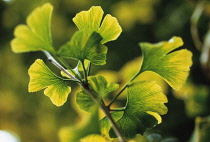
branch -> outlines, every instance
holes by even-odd
[[[98,100],[98,99],[91,91],[88,86],[89,85],[84,86],[86,85],[81,85],[81,86],[91,97],[100,107],[100,108],[104,113],[105,114],[107,119],[108,119],[112,126],[114,131],[118,138],[120,142],[127,142],[124,138],[123,134],[121,133],[119,128],[112,117],[107,107],[103,102]]]
[[[72,75],[62,66],[57,62],[49,52],[45,51],[42,52],[47,56],[48,61],[52,63],[54,65],[60,70],[62,71],[67,75],[73,80],[79,82],[81,82],[79,80]]]
[[[99,101],[97,97],[93,94],[89,88],[88,84],[84,83],[82,84],[78,79],[73,76],[62,66],[55,60],[49,52],[45,51],[43,51],[44,53],[47,57],[49,62],[50,62],[54,65],[59,69],[65,73],[73,80],[79,82],[79,84],[91,97],[100,107],[113,127],[113,129],[118,137],[120,142],[127,142],[124,138],[118,127],[112,117],[111,114],[110,114],[108,109],[103,102]]]
[[[110,108],[110,107],[120,95],[128,86],[130,82],[131,82],[141,73],[141,69],[137,74],[132,77],[123,87],[117,95],[115,96],[107,107]]]

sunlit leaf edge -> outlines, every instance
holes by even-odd
[[[50,98],[53,104],[57,105],[55,106],[60,106],[64,104],[67,100],[68,95],[71,91],[71,87],[66,85],[64,81],[64,80],[53,73],[44,63],[41,59],[37,59],[31,66],[28,71],[30,78],[28,87],[28,91],[31,92],[35,92],[44,89],[44,94]]]
[[[99,33],[103,38],[103,39],[101,43],[103,44],[110,41],[115,40],[118,38],[122,31],[122,29],[118,22],[118,20],[114,17],[109,14],[107,14],[103,20],[102,22],[102,17],[104,13],[101,7],[99,6],[93,6],[87,11],[82,11],[76,15],[73,19],[73,21],[79,29],[79,30],[84,31],[85,31],[88,33],[95,31]]]
[[[27,18],[27,25],[18,25],[16,28],[14,33],[15,37],[11,42],[11,47],[13,52],[18,53],[35,51],[39,51],[44,50],[54,53],[54,50],[52,46],[51,31],[50,32],[51,24],[51,19],[53,8],[53,6],[49,3],[47,3],[43,5],[34,9],[31,13]],[[42,21],[43,20],[44,22],[44,26],[42,22]],[[33,25],[36,24],[38,25]]]
[[[141,73],[147,71],[151,71],[156,73],[162,77],[174,90],[178,90],[183,86],[186,81],[188,76],[189,76],[190,67],[192,66],[192,54],[189,50],[185,49],[178,50],[176,51],[172,51],[179,47],[183,45],[183,40],[179,37],[172,37],[169,41],[165,41],[153,44],[144,42],[139,44],[142,50],[143,54],[143,60],[141,68]],[[167,65],[168,66],[163,66],[163,65]]]

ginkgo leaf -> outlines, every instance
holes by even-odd
[[[59,133],[60,141],[63,142],[80,142],[80,139],[82,139],[87,136],[93,134],[100,134],[100,128],[98,118],[98,110],[97,108],[95,109],[94,107],[94,109],[90,116],[87,116],[85,120],[81,121],[77,121],[80,122],[75,125],[70,127],[65,127],[61,129]]]
[[[107,81],[103,76],[99,75],[95,76],[92,76],[88,77],[88,83],[90,84],[91,90],[93,90],[95,94],[97,94],[102,98],[103,98],[109,93],[113,91],[114,91],[119,88],[119,85],[115,83],[111,82],[107,82]]]
[[[103,44],[110,41],[117,39],[117,38],[120,34],[122,31],[122,30],[116,18],[115,18],[108,14],[105,17],[103,21],[102,22],[102,18],[104,13],[100,6],[93,6],[87,11],[83,11],[79,13],[73,18],[73,22],[76,24],[79,29],[79,30],[87,32],[89,34],[90,34],[94,31],[98,32],[103,38],[104,39],[100,42]]]
[[[83,72],[83,66],[81,61],[78,61],[77,66],[71,70],[69,70],[67,69],[68,72],[77,78],[82,78],[82,74],[79,73],[82,72]],[[84,60],[83,64],[84,63],[85,70],[87,71],[90,66],[90,61],[88,60]],[[67,74],[62,71],[61,70],[61,75],[70,79],[71,79]]]
[[[73,76],[75,76],[76,72],[75,70],[68,70],[67,68],[66,72],[67,71]],[[72,80],[73,79],[69,77],[65,72],[61,71],[61,75],[64,77],[68,78]]]
[[[41,59],[37,59],[30,67],[28,72],[30,77],[29,88],[29,92],[33,92],[38,91],[45,88],[44,94],[50,98],[53,104],[57,105],[55,106],[60,106],[64,104],[66,102],[68,95],[71,91],[71,88],[65,84],[65,82],[59,77],[54,74],[44,63]]]
[[[148,71],[152,71],[158,74],[163,77],[163,78],[173,89],[178,90],[181,88],[186,81],[187,77],[189,74],[190,67],[192,64],[192,53],[189,51],[185,49],[174,51],[173,50],[183,45],[183,40],[179,37],[174,37],[168,41],[162,42],[156,44],[144,43],[140,43],[141,48],[143,52],[143,61],[141,69],[141,72]]]
[[[94,32],[90,35],[89,36],[86,32],[80,31],[79,31],[75,33],[70,41],[66,45],[62,46],[58,52],[58,56],[59,55],[66,58],[72,58],[77,59],[81,61],[84,61],[86,58],[94,64],[98,65],[102,65],[106,63],[105,60],[106,60],[107,48],[106,46],[100,44],[100,42],[102,39],[102,38],[98,33]]]
[[[139,70],[139,66],[141,66],[143,59],[141,56],[136,58],[135,58],[132,60],[128,62],[121,68],[119,72],[120,78],[122,82],[126,82],[132,78],[132,77],[136,75]],[[137,77],[136,77],[134,81],[136,82],[143,81],[156,81],[158,85],[160,85],[162,89],[162,90],[165,94],[167,92],[167,88],[168,88],[167,84],[160,75],[157,74],[151,71],[147,71],[142,73]],[[123,94],[121,94],[121,98],[123,96],[127,96],[124,94],[127,92],[123,92]]]
[[[104,117],[100,120],[100,124],[101,128],[100,126],[101,130],[101,133],[105,136],[109,137],[108,133],[109,135],[109,130],[110,130],[112,126],[107,118],[108,117]],[[114,121],[116,122],[117,121],[123,116],[124,112],[122,111],[114,111],[116,112],[112,112],[111,115]]]
[[[159,116],[167,113],[167,107],[163,103],[167,103],[167,99],[165,95],[162,92],[160,86],[157,85],[156,82],[144,81],[138,83],[130,84],[128,88],[127,87],[128,99],[127,104],[122,117],[116,122],[124,136],[129,139],[134,137],[137,134],[143,134],[147,128],[151,128],[153,127],[157,124],[161,122],[161,117]],[[111,128],[110,135],[112,137],[116,137],[116,136],[113,130]]]
[[[88,112],[91,110],[92,110],[92,109],[96,104],[90,96],[85,90],[80,90],[82,91],[77,92],[76,97],[76,102],[80,109]]]
[[[90,65],[90,61],[88,60],[84,60],[84,66],[87,71],[89,67]],[[78,62],[77,66],[77,70],[82,72],[83,70],[83,66],[81,62]]]
[[[99,98],[101,99],[105,97],[106,97],[107,94],[113,91],[114,91],[119,88],[119,85],[115,83],[111,82],[107,82],[105,78],[103,76],[99,75],[95,76],[92,76],[88,77],[88,81],[90,88],[94,94],[95,95]],[[83,110],[88,111],[96,104],[87,92],[83,90],[82,90],[77,93],[76,98],[77,105]]]
[[[51,4],[47,3],[42,6],[35,9],[27,18],[27,25],[21,25],[17,26],[14,33],[15,37],[11,42],[11,45],[13,52],[22,53],[20,52],[25,52],[36,51],[45,50],[52,53],[54,50],[52,46],[51,31],[51,26],[50,21],[51,23],[51,17],[53,8]]]

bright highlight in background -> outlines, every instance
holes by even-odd
[[[15,0],[2,0],[5,2],[13,2]]]
[[[4,131],[0,130],[0,142],[20,142],[19,138],[14,134],[7,131]]]

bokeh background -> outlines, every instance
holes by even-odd
[[[208,31],[210,26],[210,6],[209,1],[200,0],[59,0],[0,0],[0,130],[13,133],[22,142],[59,142],[58,132],[63,127],[71,125],[78,121],[78,113],[76,112],[72,103],[73,98],[71,93],[67,101],[62,107],[57,107],[51,103],[49,98],[43,95],[43,91],[28,94],[27,87],[29,80],[28,69],[35,59],[40,58],[46,60],[42,53],[36,52],[32,53],[16,54],[11,51],[10,42],[14,37],[13,34],[14,28],[19,24],[25,24],[27,15],[35,8],[49,1],[54,7],[52,19],[52,34],[55,48],[57,48],[69,40],[77,29],[72,20],[75,14],[83,10],[87,10],[92,6],[101,6],[106,14],[110,14],[116,17],[122,27],[123,31],[119,38],[115,41],[107,43],[109,50],[107,57],[107,64],[104,66],[94,66],[93,73],[102,70],[110,70],[116,72],[120,71],[124,64],[140,56],[141,52],[138,43],[141,42],[150,42],[154,43],[165,40],[169,40],[173,36],[178,36],[182,37],[184,44],[183,48],[186,48],[193,52],[193,65],[186,85],[180,92],[175,92],[169,88],[166,93],[169,100],[168,106],[169,110],[168,114],[163,116],[163,122],[148,133],[146,141],[152,142],[155,138],[160,141],[181,142],[199,142],[195,140],[199,137],[201,142],[206,142],[210,141],[209,132],[210,134],[210,35]],[[207,57],[207,61],[200,60],[202,55]],[[0,132],[0,142],[6,142],[1,140],[1,131]],[[133,69],[128,68],[127,72]]]

